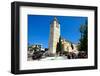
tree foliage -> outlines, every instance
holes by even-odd
[[[88,46],[88,33],[87,29],[88,29],[87,25],[87,21],[86,20],[85,25],[81,25],[80,30],[81,35],[80,42],[78,48],[79,46],[79,51],[86,51],[87,53],[88,48],[87,50]]]
[[[61,36],[59,39],[59,43],[58,41],[56,49],[57,53],[59,52],[62,53],[62,47]]]

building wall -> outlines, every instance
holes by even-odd
[[[71,43],[64,40],[62,40],[63,50],[63,51],[70,52],[72,51],[71,44]]]
[[[77,49],[77,45],[76,44],[72,44],[70,42],[63,39],[62,42],[63,47],[63,51],[70,52],[72,52],[77,53],[78,51]],[[73,45],[73,50],[72,48],[71,44],[72,45]]]
[[[49,53],[54,54],[56,54],[56,47],[58,40],[59,42],[60,32],[60,25],[55,19],[52,24],[51,22],[50,28],[50,32],[49,41]]]

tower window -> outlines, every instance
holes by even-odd
[[[56,24],[56,27],[59,28],[59,26],[60,25]]]

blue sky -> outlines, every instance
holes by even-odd
[[[50,33],[49,34],[50,30],[50,24],[54,17],[54,16],[39,15],[28,15],[28,43],[31,44],[42,44],[44,48],[48,48],[49,35]],[[61,37],[72,42],[73,43],[78,43],[78,42],[80,38],[80,34],[79,29],[81,24],[85,24],[85,22],[87,19],[87,17],[81,17],[71,16],[73,17],[69,16],[56,16],[59,22],[60,22],[61,32]]]

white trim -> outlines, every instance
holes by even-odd
[[[24,6],[20,8],[20,69],[22,70],[37,69],[52,68],[68,67],[73,67],[86,66],[90,66],[94,65],[94,11],[87,10],[83,10],[79,9],[81,10],[68,9],[64,9],[50,8],[34,7],[26,7]],[[55,15],[66,16],[79,16],[88,17],[88,59],[80,59],[64,60],[48,61],[27,61],[27,16],[28,14],[39,15],[53,15],[57,16]]]

